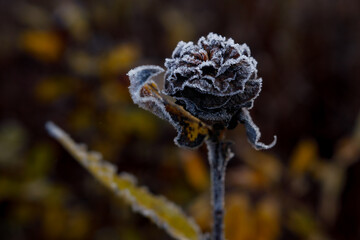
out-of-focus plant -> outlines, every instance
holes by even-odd
[[[225,129],[234,129],[239,122],[245,125],[246,132],[250,143],[257,150],[270,148],[276,144],[276,138],[269,146],[259,142],[260,132],[257,126],[253,122],[248,110],[252,108],[254,100],[261,90],[262,79],[257,77],[256,60],[250,56],[250,50],[246,44],[236,44],[231,38],[227,39],[211,32],[207,37],[201,37],[197,44],[190,42],[179,42],[172,55],[172,59],[166,59],[165,89],[163,93],[175,98],[176,102],[163,98],[153,78],[164,70],[157,66],[139,66],[128,73],[130,80],[130,91],[133,101],[141,107],[170,122],[176,129],[178,134],[174,141],[178,146],[186,148],[197,148],[206,141],[210,166],[211,184],[211,193],[213,209],[213,226],[211,239],[216,240],[224,239],[224,186],[226,164],[234,156],[230,149],[231,143],[225,140]],[[126,174],[117,175],[115,167],[104,161],[98,153],[90,152],[75,143],[56,125],[49,123],[47,127],[50,134],[61,142],[73,155],[81,163],[95,176],[107,186],[111,188],[132,204],[134,209],[147,216],[166,229],[169,234],[178,239],[197,239],[208,238],[200,233],[199,227],[186,217],[175,205],[160,197],[152,196],[148,191],[137,187],[133,178]]]
[[[92,151],[87,151],[85,145],[77,144],[64,132],[58,127],[49,121],[46,126],[50,134],[55,138],[86,168],[101,182],[116,193],[131,205],[134,211],[136,211],[148,217],[160,226],[164,228],[170,235],[178,239],[199,239],[200,234],[198,226],[190,219],[186,217],[184,213],[178,207],[161,196],[153,196],[146,188],[137,186],[135,177],[127,173],[117,174],[117,168],[112,164],[106,161],[104,161],[100,153]]]

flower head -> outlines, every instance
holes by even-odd
[[[253,122],[248,109],[252,108],[254,100],[261,90],[262,79],[257,77],[256,60],[250,56],[250,50],[246,44],[236,44],[231,38],[227,39],[211,32],[207,37],[201,37],[196,45],[192,42],[179,42],[170,59],[166,59],[165,88],[162,92],[177,99],[175,103],[168,101],[162,97],[156,83],[151,79],[164,71],[161,67],[151,65],[138,67],[129,71],[130,84],[129,88],[133,101],[141,107],[170,122],[176,129],[178,134],[174,142],[181,147],[194,148],[199,146],[216,130],[235,127],[238,122],[244,124],[249,141],[255,149],[268,149],[275,145],[276,139],[269,145],[259,142],[261,134],[259,129]]]
[[[201,37],[196,45],[192,42],[179,42],[170,59],[166,59],[165,64],[167,69],[165,77],[165,88],[164,93],[175,98],[179,104],[192,114],[205,122],[212,125],[216,123],[228,127],[231,121],[241,108],[251,108],[254,100],[258,95],[261,89],[262,79],[257,77],[256,60],[250,56],[250,50],[246,44],[235,44],[232,38],[227,39],[211,32],[207,37]]]

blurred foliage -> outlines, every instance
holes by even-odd
[[[263,90],[252,110],[252,115],[263,131],[264,143],[275,133],[280,141],[271,152],[253,152],[244,138],[245,133],[241,127],[229,133],[228,138],[234,140],[236,157],[230,162],[227,177],[227,197],[226,234],[228,239],[337,239],[360,240],[360,177],[360,123],[356,124],[356,117],[359,113],[360,71],[360,25],[359,16],[360,2],[355,0],[334,1],[278,1],[270,3],[264,0],[184,1],[143,0],[83,1],[12,0],[0,2],[0,145],[0,239],[130,239],[170,239],[166,234],[138,215],[106,190],[72,160],[70,156],[46,135],[43,126],[47,120],[53,120],[91,148],[102,153],[109,161],[137,177],[140,185],[147,185],[156,195],[162,195],[186,209],[205,233],[211,228],[209,205],[206,148],[194,153],[178,149],[172,143],[175,134],[172,127],[133,104],[128,93],[127,70],[141,64],[161,65],[179,40],[194,41],[210,31],[234,38],[236,42],[249,44],[258,63],[259,74],[264,80]]]
[[[246,164],[240,170],[231,172],[230,185],[236,183],[243,184],[243,191],[226,195],[225,235],[226,239],[233,240],[251,239],[258,240],[264,240],[279,239],[281,224],[296,235],[305,239],[331,239],[324,230],[325,224],[332,224],[337,213],[338,199],[343,183],[344,174],[349,165],[353,164],[360,152],[360,142],[357,142],[360,134],[356,126],[354,135],[345,142],[335,153],[336,159],[326,162],[319,158],[316,142],[308,139],[302,140],[294,150],[288,166],[283,165],[280,160],[269,154],[254,151],[250,146],[242,150],[242,156]],[[211,202],[208,196],[203,194],[189,208],[190,213],[199,226],[194,225],[175,204],[160,196],[154,196],[147,189],[136,186],[136,178],[124,172],[117,175],[117,168],[112,164],[103,160],[101,154],[87,150],[85,145],[77,144],[64,132],[58,127],[52,123],[47,123],[46,127],[50,135],[59,141],[71,155],[93,174],[97,179],[130,204],[134,210],[149,218],[170,235],[176,239],[201,239],[199,227],[206,233],[211,229]],[[182,150],[180,155],[186,178],[190,185],[200,192],[206,192],[209,184],[209,177],[200,155],[193,151]],[[308,194],[311,181],[317,182],[320,186],[320,200],[316,210],[318,218],[311,212],[311,208],[303,203],[291,198],[291,194],[301,196]],[[261,190],[264,195],[252,202],[250,197],[252,192]],[[286,187],[278,180],[282,177],[290,184]],[[360,126],[360,114],[358,123]]]
[[[20,37],[20,45],[23,50],[27,52],[36,58],[43,61],[55,61],[59,59],[63,50],[64,44],[61,39],[59,35],[55,32],[48,31],[34,30],[30,30],[23,33]]]
[[[102,183],[131,205],[133,210],[136,211],[149,218],[160,227],[167,231],[168,234],[177,239],[201,239],[198,226],[185,216],[181,209],[161,196],[155,196],[148,191],[145,187],[138,187],[136,183],[136,178],[128,173],[124,172],[117,174],[117,168],[112,164],[104,160],[100,153],[87,150],[85,145],[75,143],[62,129],[50,122],[45,125],[49,133],[49,134],[61,143],[69,153]]]

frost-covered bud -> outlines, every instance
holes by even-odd
[[[165,86],[164,93],[175,98],[179,104],[192,114],[207,123],[212,125],[217,124],[227,127],[233,127],[237,122],[237,115],[242,108],[249,109],[253,106],[253,101],[258,95],[261,89],[262,79],[257,77],[256,60],[250,56],[250,48],[245,44],[240,45],[234,42],[231,38],[227,39],[211,32],[207,37],[201,37],[195,45],[193,42],[179,42],[170,59],[166,59],[165,64],[167,69],[165,77]]]
[[[259,141],[261,134],[259,129],[253,121],[248,110],[253,106],[253,102],[261,90],[262,79],[257,77],[256,61],[250,55],[250,50],[246,44],[236,44],[231,38],[227,39],[211,32],[207,37],[201,37],[196,45],[192,42],[179,42],[172,55],[172,59],[166,59],[165,88],[162,92],[177,99],[175,103],[162,97],[156,83],[151,79],[163,71],[161,67],[152,65],[142,66],[132,69],[128,74],[130,81],[129,89],[134,102],[141,107],[170,122],[176,129],[178,134],[174,142],[181,147],[194,148],[198,147],[216,131],[225,127],[229,129],[233,128],[239,123],[244,124],[249,141],[256,150],[272,148],[276,142],[276,135],[273,142],[267,145]]]

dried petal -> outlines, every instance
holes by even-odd
[[[247,134],[248,140],[255,149],[258,150],[268,149],[273,147],[276,143],[278,137],[274,136],[274,140],[269,145],[259,142],[260,136],[261,138],[261,133],[258,127],[256,126],[251,117],[248,110],[244,107],[239,113],[238,118],[239,122],[245,125],[246,132]]]

